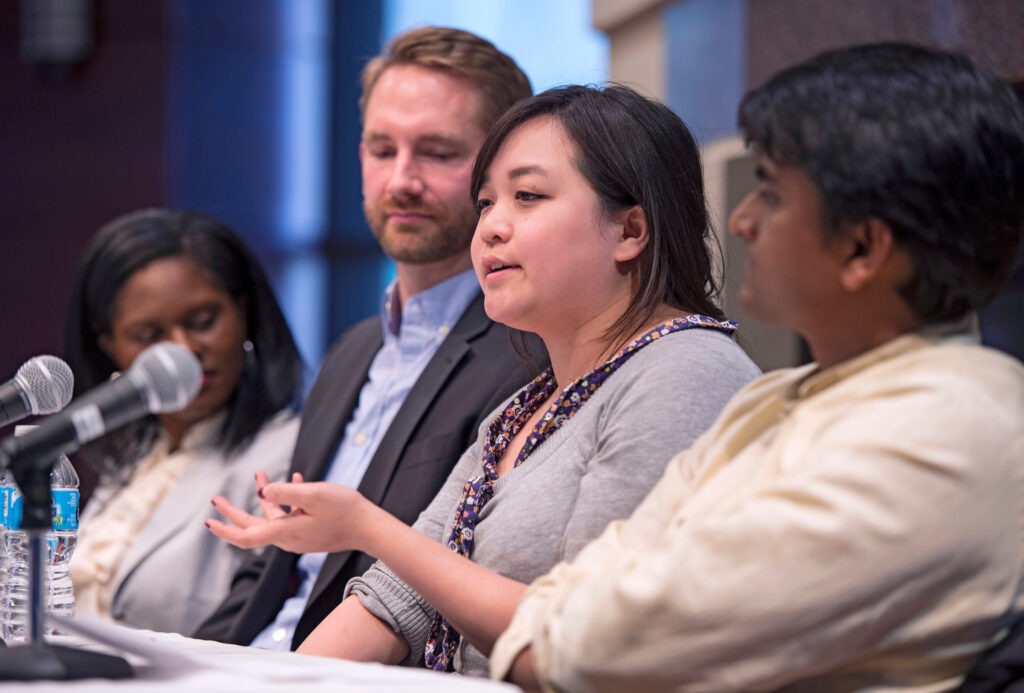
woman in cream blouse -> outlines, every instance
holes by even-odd
[[[285,476],[298,426],[295,410],[301,394],[302,363],[293,339],[259,263],[235,233],[215,220],[195,213],[154,209],[132,213],[116,219],[97,233],[77,268],[65,328],[65,354],[76,375],[76,395],[129,367],[136,356],[153,342],[172,340],[192,350],[204,369],[201,390],[193,402],[181,412],[150,417],[107,436],[85,450],[80,463],[96,465],[100,481],[83,513],[72,568],[78,614],[101,614],[136,627],[189,634],[226,595],[232,575],[249,553],[218,542],[205,531],[202,520],[212,514],[209,496],[223,493],[243,504],[250,499],[253,474],[261,468],[277,479]]]

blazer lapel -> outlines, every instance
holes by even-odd
[[[306,480],[319,480],[323,478],[332,461],[345,429],[358,403],[358,399],[373,360],[383,343],[379,320],[374,320],[358,327],[365,327],[363,334],[355,335],[353,345],[341,352],[339,358],[330,360],[319,375],[316,381],[326,384],[322,390],[311,392],[310,399],[316,398],[330,400],[328,405],[312,406],[306,405],[294,455],[292,461],[292,469],[301,472]]]
[[[478,294],[455,327],[439,348],[411,389],[381,442],[359,486],[360,493],[378,505],[382,501],[393,473],[399,462],[413,432],[454,370],[470,348],[469,342],[487,328],[490,322],[483,310],[483,294]]]
[[[487,329],[491,322],[484,311],[482,294],[478,294],[449,335],[444,341],[410,391],[375,453],[358,489],[364,496],[376,504],[381,504],[391,479],[413,432],[437,395],[470,347],[470,342]],[[354,552],[344,551],[328,555],[306,604],[313,604]]]
[[[147,556],[190,523],[198,523],[210,515],[210,498],[220,491],[224,469],[224,463],[221,457],[211,449],[195,450],[195,456],[176,483],[169,489],[125,555],[117,571],[115,583],[123,586],[124,581]]]

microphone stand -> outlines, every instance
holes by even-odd
[[[0,649],[0,680],[68,680],[90,678],[127,678],[134,675],[127,661],[121,657],[47,643],[44,639],[43,625],[45,617],[46,600],[44,562],[46,548],[46,535],[51,526],[50,472],[53,463],[40,463],[37,456],[11,460],[10,469],[23,495],[23,514],[22,527],[29,539],[29,564],[28,645]]]

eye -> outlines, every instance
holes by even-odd
[[[770,206],[776,206],[780,201],[779,195],[771,188],[764,186],[759,186],[756,191],[758,197]]]
[[[386,147],[377,145],[379,146],[368,147],[367,151],[372,158],[382,160],[394,156],[395,150],[390,147]]]
[[[423,155],[428,158],[441,163],[445,163],[451,161],[456,157],[456,153],[453,151],[445,149],[428,149],[423,152]]]
[[[145,328],[134,331],[130,336],[131,340],[138,344],[146,346],[151,345],[160,341],[162,334],[160,330],[156,328]]]
[[[515,194],[515,198],[520,201],[525,202],[530,202],[539,200],[545,198],[546,196],[536,193],[528,191],[517,191]]]
[[[207,309],[191,314],[186,322],[186,327],[191,330],[200,331],[205,331],[211,329],[216,323],[219,316],[219,311],[214,309]]]
[[[484,209],[492,205],[493,205],[493,201],[487,198],[481,198],[476,199],[475,207],[478,213],[482,213]]]

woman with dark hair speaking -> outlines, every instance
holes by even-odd
[[[154,209],[130,213],[109,223],[94,236],[77,268],[65,325],[65,355],[76,376],[76,395],[86,391],[130,366],[137,355],[154,342],[174,341],[194,352],[204,370],[200,392],[183,411],[149,417],[106,436],[84,450],[83,459],[98,467],[101,481],[83,513],[72,569],[78,613],[107,615],[126,624],[159,631],[190,633],[223,600],[235,571],[247,554],[210,538],[198,516],[210,514],[209,496],[220,493],[245,504],[254,473],[262,468],[274,479],[285,476],[298,427],[296,411],[301,397],[303,365],[294,341],[259,262],[235,233],[216,220],[191,212]]]
[[[488,316],[511,327],[540,335],[552,366],[491,415],[434,500],[411,529],[349,488],[323,483],[270,484],[263,487],[264,518],[251,517],[220,498],[214,502],[236,526],[210,521],[212,531],[245,547],[271,542],[293,551],[360,549],[382,560],[346,587],[349,595],[302,644],[300,652],[388,662],[424,662],[434,669],[486,675],[486,653],[509,620],[525,584],[582,548],[613,519],[628,516],[662,474],[672,450],[688,445],[708,426],[731,395],[757,375],[757,369],[731,338],[732,327],[713,303],[715,287],[707,244],[709,230],[697,145],[683,122],[666,107],[625,88],[570,87],[550,91],[515,104],[492,128],[475,163],[471,191],[481,213],[471,249]]]

